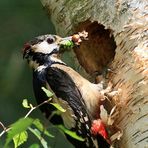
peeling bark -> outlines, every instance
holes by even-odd
[[[118,125],[123,131],[123,136],[119,144],[121,148],[144,148],[148,147],[148,4],[147,0],[139,1],[141,0],[103,0],[105,1],[97,0],[49,0],[41,0],[43,5],[48,11],[51,18],[59,35],[64,36],[69,35],[77,31],[87,30],[89,33],[89,40],[82,44],[79,50],[75,49],[73,54],[71,51],[71,56],[73,56],[76,67],[80,67],[79,63],[91,77],[97,70],[98,73],[102,72],[104,67],[108,66],[114,71],[109,75],[109,79],[113,84],[115,90],[119,89],[121,90],[119,98],[113,98],[115,103],[122,106],[120,116],[116,121]],[[82,67],[79,71],[82,72]]]

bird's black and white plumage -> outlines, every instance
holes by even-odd
[[[71,40],[71,38],[62,38],[56,35],[43,35],[36,38],[25,45],[23,53],[24,58],[26,58],[30,66],[33,70],[33,86],[36,99],[38,104],[39,104],[48,99],[46,95],[40,87],[44,87],[52,91],[56,96],[51,100],[59,104],[67,111],[61,114],[62,120],[57,117],[53,117],[50,121],[56,124],[63,122],[65,126],[69,129],[76,131],[76,133],[84,138],[85,140],[82,144],[81,142],[81,147],[90,147],[88,148],[98,147],[97,141],[92,135],[90,130],[92,122],[96,115],[97,108],[99,104],[99,98],[100,94],[96,85],[91,83],[78,74],[78,73],[68,66],[62,61],[60,60],[59,55],[61,46],[63,41],[67,40]],[[55,108],[49,104],[45,104],[41,106],[41,111],[45,113],[47,119]],[[75,143],[73,139],[72,142],[77,148],[80,144],[77,140]],[[70,141],[72,139],[69,137]],[[104,145],[104,147],[108,147],[106,146]]]

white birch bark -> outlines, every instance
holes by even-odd
[[[117,121],[118,126],[123,130],[123,136],[120,142],[120,148],[148,148],[148,1],[146,0],[41,0],[42,4],[48,11],[52,21],[55,26],[58,35],[65,36],[71,34],[78,28],[81,23],[88,20],[91,22],[97,22],[105,27],[105,29],[111,29],[116,43],[115,55],[113,60],[110,66],[114,71],[109,78],[112,82],[115,89],[121,89],[121,93],[119,98],[114,100],[115,102],[119,100],[122,107],[120,116]],[[96,64],[94,60],[92,66]],[[85,30],[85,22],[83,26]]]

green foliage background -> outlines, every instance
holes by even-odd
[[[36,36],[43,34],[51,33],[55,33],[54,28],[47,16],[45,11],[43,9],[41,4],[39,0],[28,0],[24,1],[16,0],[1,0],[0,3],[0,121],[6,126],[7,126],[14,122],[25,115],[27,111],[21,106],[22,100],[27,98],[32,104],[36,104],[33,93],[32,86],[32,75],[31,71],[28,67],[26,61],[23,61],[21,51],[24,43],[29,40]],[[62,137],[58,133],[56,139],[59,144],[55,147],[64,147],[65,142]],[[40,111],[35,111],[32,116],[35,117],[42,117]],[[5,136],[4,139],[0,139],[0,148],[4,143]],[[31,137],[31,142],[37,140],[33,138],[35,137]],[[0,133],[2,130],[0,126]],[[52,140],[51,143],[55,143]],[[55,130],[52,131],[55,133]]]

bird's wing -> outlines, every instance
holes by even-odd
[[[64,109],[67,109],[67,113],[65,113],[65,118],[63,112],[63,119],[70,119],[68,121],[72,122],[67,124],[69,128],[73,128],[73,124],[74,125],[76,126],[74,127],[77,133],[78,134],[82,136],[82,137],[86,139],[86,142],[91,143],[93,147],[93,139],[91,138],[92,136],[90,131],[91,125],[91,120],[87,111],[87,109],[80,93],[78,89],[75,84],[71,78],[67,73],[60,69],[55,67],[50,67],[47,69],[47,73],[46,78],[48,84],[53,91],[57,97],[57,100],[54,102],[59,102],[62,107],[64,107]],[[68,112],[69,111],[71,112]]]

